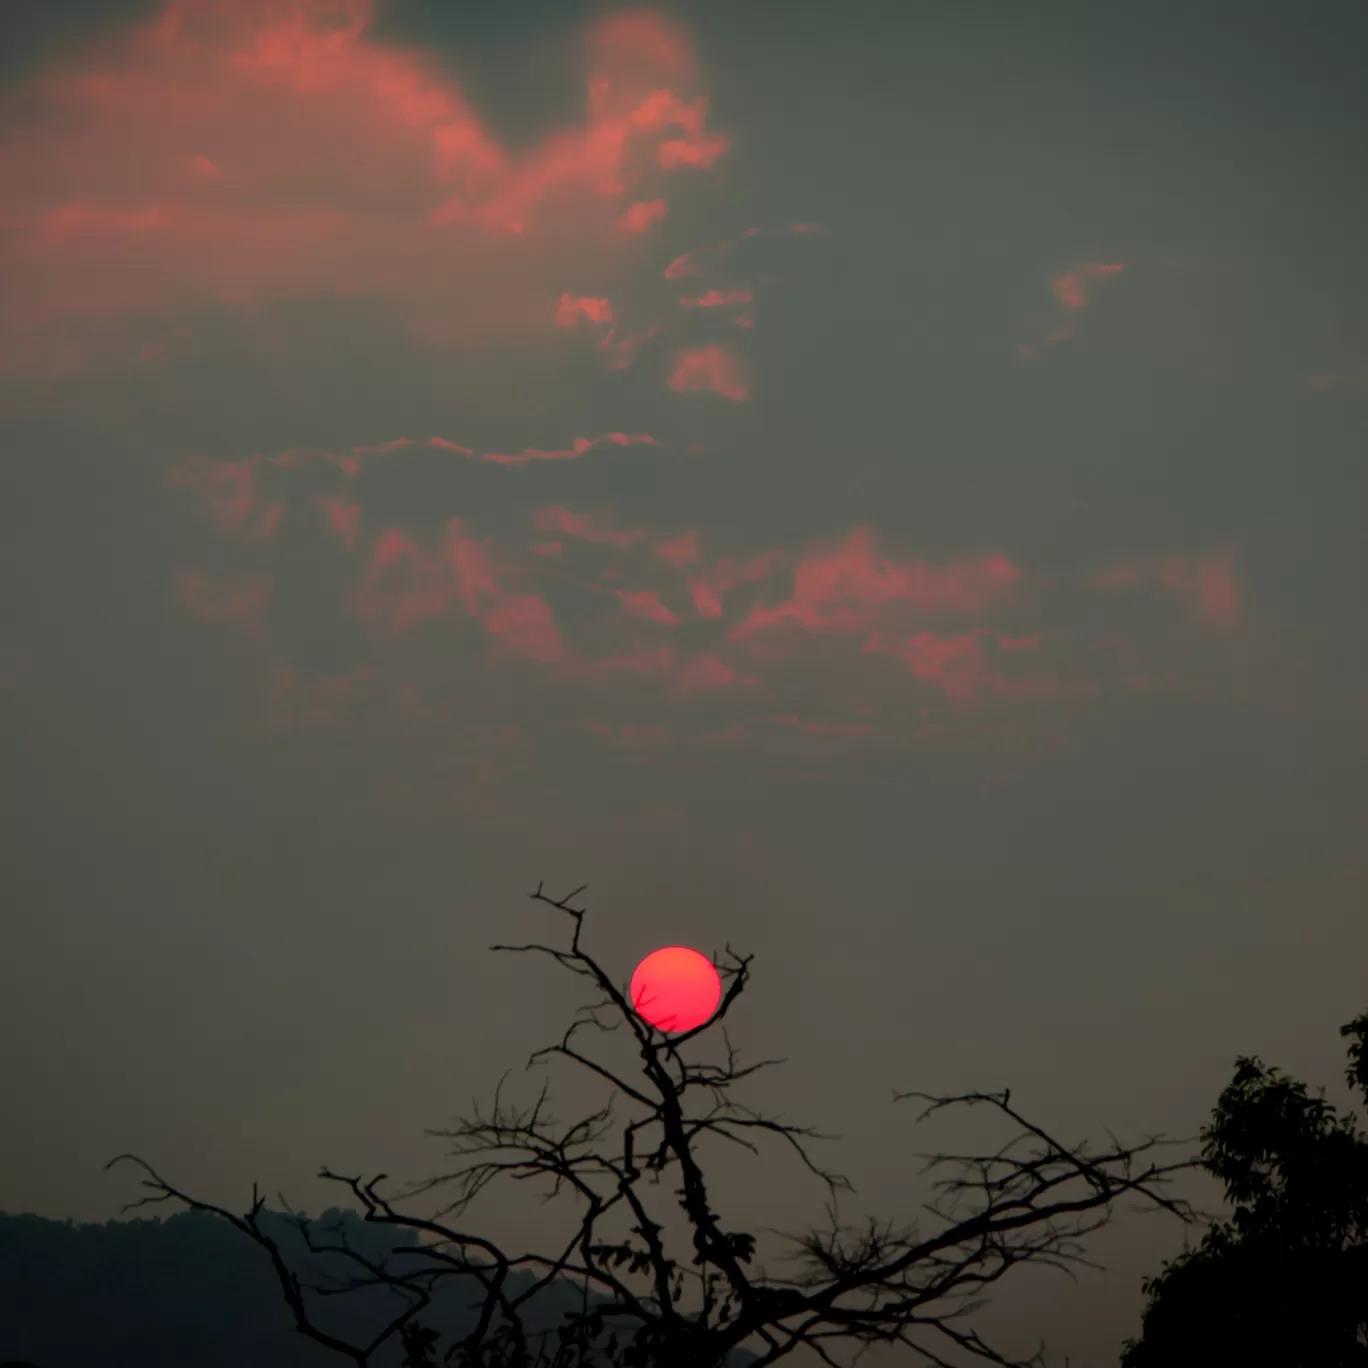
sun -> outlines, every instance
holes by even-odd
[[[677,1033],[691,1030],[707,1022],[717,1009],[721,996],[721,981],[715,966],[699,952],[686,947],[672,946],[659,949],[644,958],[637,967],[632,978],[630,990],[633,1008],[648,1024],[662,1031]]]

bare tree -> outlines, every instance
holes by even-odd
[[[1163,1191],[1172,1174],[1198,1166],[1193,1158],[1161,1163],[1153,1152],[1175,1142],[1155,1135],[1136,1145],[1070,1149],[1019,1114],[1008,1093],[893,1094],[925,1103],[919,1119],[953,1106],[988,1108],[1018,1128],[1012,1140],[990,1153],[916,1155],[935,1176],[933,1200],[921,1209],[937,1226],[930,1234],[889,1222],[844,1223],[838,1199],[851,1185],[811,1159],[809,1141],[830,1138],[746,1107],[734,1096],[736,1085],[780,1060],[743,1064],[726,1033],[725,1018],[749,982],[751,958],[728,949],[715,961],[724,990],[712,1020],[695,1029],[669,1035],[649,1025],[583,945],[585,912],[572,904],[584,889],[553,899],[539,887],[530,897],[565,914],[569,944],[494,945],[495,950],[543,955],[592,984],[599,998],[579,1011],[558,1043],[535,1053],[527,1063],[563,1058],[611,1090],[606,1104],[568,1125],[551,1116],[547,1088],[527,1107],[505,1102],[502,1081],[491,1106],[436,1134],[450,1141],[457,1167],[386,1197],[377,1190],[387,1175],[365,1180],[321,1169],[320,1177],[346,1185],[369,1222],[427,1238],[379,1259],[324,1237],[307,1217],[293,1217],[310,1251],[344,1260],[355,1275],[326,1285],[303,1283],[261,1221],[264,1201],[254,1186],[252,1207],[241,1217],[179,1191],[136,1155],[117,1156],[141,1166],[149,1194],[124,1209],[172,1200],[225,1218],[266,1249],[299,1332],[366,1368],[383,1345],[399,1342],[411,1368],[437,1364],[438,1335],[422,1323],[436,1286],[454,1278],[477,1290],[473,1329],[447,1347],[442,1361],[472,1368],[613,1364],[630,1368],[713,1368],[744,1347],[770,1365],[803,1345],[834,1366],[834,1353],[894,1342],[945,1368],[971,1360],[1020,1368],[1044,1362],[1044,1346],[1026,1361],[1006,1358],[964,1323],[1009,1269],[1028,1263],[1072,1271],[1086,1265],[1081,1238],[1106,1224],[1123,1196],[1191,1221],[1198,1213]],[[826,1190],[826,1224],[799,1236],[765,1231],[788,1244],[789,1276],[772,1275],[756,1262],[756,1235],[727,1228],[713,1204],[698,1152],[704,1137],[717,1137],[757,1154],[764,1141],[786,1147]],[[507,1180],[540,1183],[547,1199],[572,1193],[580,1211],[571,1236],[559,1249],[511,1255],[462,1226],[469,1205],[488,1185]],[[343,1341],[317,1325],[302,1293],[334,1295],[366,1287],[384,1287],[397,1298],[395,1315],[364,1345]],[[525,1315],[537,1294],[568,1279],[584,1290],[580,1306],[553,1335],[528,1333]],[[641,1066],[630,1071],[603,1061],[593,1044],[625,1026]],[[683,1218],[673,1217],[691,1248],[681,1248],[659,1216],[657,1191],[668,1174]],[[684,1047],[713,1030],[722,1036],[722,1059],[687,1061]],[[397,1204],[442,1189],[450,1200],[428,1218],[401,1211]]]

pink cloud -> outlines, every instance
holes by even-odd
[[[567,292],[560,295],[555,319],[556,327],[573,327],[582,320],[594,324],[611,324],[613,320],[613,309],[610,299],[603,297],[587,296],[577,297]]]
[[[565,649],[550,606],[535,594],[502,594],[482,616],[483,625],[502,649],[536,660],[548,662],[562,659]]]
[[[324,509],[330,528],[334,535],[349,550],[355,548],[360,510],[357,504],[336,496],[324,496],[320,501]]]
[[[1051,283],[1051,289],[1055,296],[1067,310],[1081,310],[1086,303],[1086,286],[1095,280],[1115,275],[1123,271],[1124,263],[1085,264],[1054,279]],[[1049,340],[1063,340],[1053,338]]]
[[[534,523],[540,530],[559,532],[567,536],[594,543],[625,547],[646,539],[647,533],[642,529],[619,529],[612,526],[611,517],[604,515],[597,517],[579,514],[562,506],[551,506],[537,511],[534,515]]]
[[[1235,622],[1240,614],[1242,595],[1235,569],[1233,553],[1227,548],[1201,556],[1169,556],[1147,561],[1121,562],[1091,576],[1089,582],[1093,588],[1105,591],[1136,586],[1146,580],[1155,581],[1185,598],[1199,617],[1213,625],[1228,626]]]
[[[725,347],[714,344],[694,349],[686,349],[677,355],[675,367],[668,381],[669,388],[677,392],[711,391],[733,401],[743,401],[749,398],[749,386],[743,375],[739,359]]]
[[[723,608],[721,597],[713,586],[705,581],[695,581],[690,587],[691,595],[696,611],[704,618],[717,618],[722,616]]]
[[[780,604],[759,606],[730,633],[735,640],[790,622],[811,630],[854,631],[869,625],[885,605],[904,603],[926,611],[977,611],[1004,595],[1020,578],[1022,573],[1001,554],[935,568],[917,562],[897,563],[876,555],[871,530],[857,527],[836,549],[814,551],[805,556],[794,572],[792,597]]]
[[[735,289],[727,290],[711,289],[696,297],[680,297],[681,306],[693,308],[709,308],[726,307],[738,304],[748,304],[752,302],[752,292],[746,289]]]
[[[697,562],[699,555],[698,534],[692,530],[672,539],[656,545],[656,554],[681,569]]]
[[[937,686],[950,698],[962,701],[970,699],[986,688],[991,689],[995,679],[975,633],[944,637],[922,631],[906,641],[890,641],[876,632],[866,645],[866,651],[877,651],[903,660],[913,675]]]
[[[672,280],[701,275],[718,264],[730,253],[732,246],[731,242],[721,242],[695,249],[677,256],[666,265],[663,272],[663,279]]]
[[[619,599],[625,614],[661,624],[671,626],[678,625],[679,617],[662,603],[658,595],[653,590],[627,591],[615,589],[612,591]]]
[[[563,677],[598,684],[604,683],[614,676],[623,674],[645,676],[670,674],[676,668],[676,652],[673,645],[668,644],[653,648],[639,648],[596,659],[582,659],[566,662],[562,672]]]
[[[641,201],[631,204],[619,221],[619,226],[625,231],[633,233],[643,233],[667,215],[667,205],[664,199],[658,198],[647,201]]]
[[[723,615],[722,593],[738,585],[762,581],[776,571],[785,561],[784,553],[772,549],[745,562],[737,562],[726,559],[719,560],[704,576],[694,579],[690,585],[690,592],[696,610],[702,617],[717,618]]]
[[[760,682],[752,677],[742,675],[739,671],[711,653],[705,653],[696,657],[679,671],[678,680],[680,691],[686,694],[724,689],[736,685],[756,686]]]
[[[473,448],[456,443],[444,438],[435,436],[428,439],[427,444],[430,448],[445,450],[468,457],[474,457],[476,454]]]
[[[397,306],[402,320],[429,342],[518,339],[545,327],[543,284],[550,266],[594,259],[609,266],[616,223],[654,214],[661,174],[711,167],[727,152],[728,139],[711,127],[687,33],[660,14],[598,24],[584,34],[586,114],[520,154],[503,146],[466,95],[428,52],[377,41],[378,0],[166,0],[152,17],[72,49],[27,82],[25,121],[13,129],[0,164],[0,202],[7,208],[0,269],[9,284],[0,307],[0,350],[7,365],[70,371],[90,362],[92,347],[120,360],[138,353],[125,340],[73,334],[71,319],[149,318],[210,303],[231,307],[312,296],[384,299]]]
[[[594,438],[576,437],[569,446],[563,448],[543,449],[529,447],[515,453],[484,452],[477,457],[481,462],[513,466],[518,466],[538,461],[554,461],[575,459],[604,446],[629,447],[635,445],[658,445],[656,439],[648,434],[629,434],[614,432]]]
[[[599,344],[599,350],[608,354],[608,368],[613,371],[627,370],[633,360],[639,347],[656,336],[658,329],[653,325],[643,330],[618,337],[616,329],[610,329]]]
[[[223,529],[231,531],[245,530],[256,503],[256,468],[262,458],[254,457],[238,463],[196,456],[175,467],[166,478],[171,487],[187,489],[197,497],[205,513]]]
[[[880,653],[901,660],[915,677],[933,685],[955,702],[969,702],[985,694],[1018,698],[1091,698],[1098,690],[1090,681],[1063,681],[1042,675],[1020,678],[1006,677],[998,671],[982,643],[991,642],[1006,653],[1038,649],[1046,634],[1036,633],[1024,638],[1010,638],[981,628],[949,637],[923,631],[901,640],[875,631],[866,643],[865,653]]]
[[[455,603],[461,605],[469,616],[479,621],[500,649],[547,663],[564,658],[565,648],[550,607],[536,595],[506,592],[497,584],[488,546],[465,535],[458,520],[450,521],[443,545],[435,552],[424,553],[407,534],[388,528],[375,541],[370,562],[352,595],[352,611],[366,623],[398,634],[444,616]]]

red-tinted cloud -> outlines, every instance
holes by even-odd
[[[622,529],[613,527],[611,517],[578,514],[562,506],[551,506],[537,511],[534,515],[534,523],[540,530],[559,532],[567,536],[594,543],[625,547],[645,539],[648,535],[644,529]]]
[[[325,512],[330,529],[340,542],[350,550],[355,548],[360,512],[359,505],[338,496],[324,496],[320,501]]]
[[[708,270],[720,263],[730,252],[732,245],[728,242],[721,242],[678,255],[669,262],[663,270],[663,279],[673,280],[702,275]]]
[[[698,533],[691,531],[672,539],[657,544],[655,553],[678,568],[683,568],[696,562],[699,556]]]
[[[977,612],[1007,592],[1021,578],[1021,572],[1000,554],[936,568],[915,562],[897,563],[876,555],[872,531],[858,527],[838,548],[810,552],[795,569],[792,598],[777,604],[759,606],[730,633],[737,640],[789,622],[810,630],[853,631],[869,626],[886,605],[905,604],[927,611]]]
[[[587,33],[586,117],[519,155],[504,147],[431,53],[384,46],[373,36],[379,0],[167,0],[153,19],[82,46],[38,74],[24,92],[26,116],[11,129],[0,168],[0,202],[6,206],[0,270],[8,284],[0,308],[0,365],[55,371],[84,365],[100,338],[68,331],[66,322],[140,317],[148,328],[169,311],[316,296],[380,298],[395,304],[416,334],[438,343],[522,337],[545,326],[543,283],[555,262],[611,265],[617,223],[654,215],[662,176],[715,165],[728,139],[710,127],[690,43],[680,26],[655,13],[599,24]],[[134,347],[119,339],[117,356],[133,356],[165,339],[141,336]]]
[[[543,449],[529,447],[515,453],[486,452],[478,454],[476,459],[488,463],[516,466],[538,461],[555,461],[575,459],[603,446],[629,447],[635,445],[658,445],[656,439],[648,434],[631,434],[613,432],[592,439],[576,437],[569,446],[562,448]],[[431,439],[433,445],[439,439]]]
[[[1168,556],[1152,560],[1120,562],[1092,576],[1090,580],[1092,587],[1106,591],[1136,586],[1144,582],[1159,583],[1184,597],[1199,617],[1213,625],[1228,626],[1239,618],[1242,597],[1231,550],[1224,549],[1199,557]]]
[[[746,289],[732,289],[728,290],[710,289],[701,295],[692,297],[684,296],[679,299],[682,306],[692,308],[709,308],[726,307],[738,304],[748,304],[752,302],[752,292]]]
[[[990,643],[1003,652],[1036,651],[1045,637],[1041,632],[1022,638],[1009,638],[982,628],[965,633],[948,636],[922,631],[902,640],[879,632],[872,633],[865,646],[866,653],[880,653],[903,661],[915,677],[935,686],[953,701],[965,703],[987,695],[1016,698],[1090,698],[1097,694],[1096,686],[1089,680],[1062,680],[1040,673],[1025,678],[1003,675],[983,645]]]
[[[679,622],[679,617],[662,603],[657,593],[649,590],[629,591],[615,589],[611,591],[619,598],[625,614],[664,625],[673,626]]]
[[[781,551],[771,550],[744,562],[721,559],[703,575],[695,578],[690,582],[690,592],[696,611],[704,618],[717,618],[723,615],[723,593],[739,585],[763,581],[783,565],[786,556]]]
[[[1055,296],[1064,307],[1072,311],[1082,309],[1087,302],[1086,289],[1093,281],[1118,274],[1124,270],[1124,263],[1083,264],[1051,281],[1051,289]]]
[[[733,401],[743,401],[749,398],[749,385],[744,376],[740,360],[724,346],[714,344],[694,349],[686,349],[677,356],[675,366],[668,382],[669,388],[678,392],[711,391]]]
[[[261,536],[273,530],[280,515],[260,507],[257,496],[256,473],[262,458],[258,456],[238,463],[197,456],[178,465],[166,477],[171,487],[186,489],[195,495],[205,513],[224,530]]]
[[[653,325],[644,330],[619,337],[615,328],[609,330],[599,344],[599,349],[608,355],[608,366],[610,370],[617,371],[625,370],[631,364],[639,347],[656,335],[658,329]]]
[[[611,324],[613,320],[613,308],[610,300],[604,297],[584,296],[578,297],[566,292],[560,296],[555,321],[557,327],[571,327],[582,321],[597,324]]]
[[[755,686],[760,682],[754,678],[744,675],[712,653],[703,653],[681,668],[678,675],[678,685],[681,692],[687,694],[725,689],[736,685]]]
[[[658,198],[647,201],[640,201],[631,205],[619,220],[619,226],[625,231],[633,233],[643,233],[667,215],[667,205],[664,199]]]
[[[488,546],[465,535],[458,520],[451,521],[443,545],[436,552],[424,553],[409,535],[389,528],[376,539],[368,568],[352,594],[352,609],[363,622],[400,633],[443,616],[453,604],[461,605],[469,616],[479,621],[501,649],[548,663],[562,659],[566,649],[549,606],[535,594],[507,592],[497,584]]]

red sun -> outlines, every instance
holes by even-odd
[[[717,1009],[721,996],[721,981],[713,964],[699,952],[685,947],[673,946],[656,950],[641,961],[632,978],[630,990],[633,1009],[649,1024],[663,1032],[682,1032],[694,1029],[709,1020]]]

